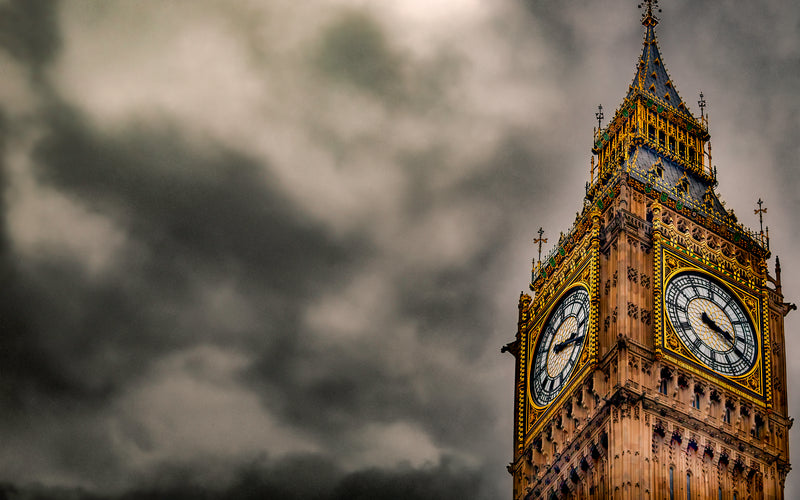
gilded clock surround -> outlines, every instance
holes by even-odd
[[[525,396],[527,411],[527,418],[525,424],[526,432],[530,432],[547,417],[547,409],[556,406],[565,398],[571,387],[585,379],[596,360],[597,314],[592,305],[597,303],[592,296],[592,266],[593,258],[589,256],[576,265],[572,273],[563,279],[557,292],[542,308],[542,313],[532,322],[526,336],[530,340],[526,342],[528,351],[527,360],[528,366],[526,372],[528,379],[525,390]],[[534,361],[534,353],[544,326],[554,307],[558,305],[561,299],[578,287],[588,291],[590,304],[588,314],[585,345],[582,346],[582,351],[561,393],[550,402],[544,405],[539,405],[532,393],[531,382],[532,365]]]
[[[704,274],[711,279],[722,281],[726,286],[744,306],[745,313],[749,315],[751,323],[756,326],[757,346],[758,351],[755,363],[744,375],[733,377],[714,370],[702,364],[679,338],[666,314],[661,314],[656,323],[656,355],[688,371],[703,376],[706,372],[719,377],[717,383],[741,397],[759,406],[771,407],[770,395],[766,392],[766,357],[762,346],[769,347],[769,330],[763,319],[766,313],[761,296],[751,292],[729,280],[724,280],[722,275],[712,273],[691,258],[662,247],[656,250],[656,258],[661,260],[662,277],[656,280],[656,292],[661,298],[660,307],[666,307],[663,289],[673,277],[688,271]]]
[[[690,372],[700,375],[708,371],[719,377],[719,384],[741,397],[759,406],[767,408],[772,408],[770,384],[765,383],[771,375],[770,356],[770,338],[767,308],[766,268],[760,265],[756,269],[744,258],[737,259],[735,250],[723,251],[722,247],[710,248],[706,237],[701,241],[694,239],[691,245],[686,244],[685,233],[676,227],[677,220],[673,217],[661,217],[663,208],[656,201],[653,205],[654,220],[653,231],[655,269],[654,294],[657,319],[654,332],[656,356],[671,362]],[[685,271],[699,272],[724,283],[736,296],[744,306],[756,330],[759,350],[755,366],[744,375],[737,377],[730,377],[714,371],[699,363],[679,339],[665,313],[664,288],[673,277]]]
[[[517,441],[520,448],[524,445],[524,436],[530,436],[538,431],[549,416],[548,408],[555,408],[571,393],[571,389],[585,379],[595,365],[597,350],[599,274],[599,209],[594,209],[575,227],[580,230],[572,233],[585,235],[580,240],[571,234],[564,239],[555,256],[550,258],[556,268],[548,274],[541,271],[530,287],[539,291],[535,301],[523,293],[520,298],[520,323],[518,327],[521,360],[519,376],[525,382],[518,385]],[[590,304],[586,344],[565,388],[552,402],[545,406],[538,406],[531,395],[528,375],[533,352],[543,325],[553,308],[565,293],[576,286],[584,287],[589,294]]]

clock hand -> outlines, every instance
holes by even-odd
[[[702,321],[708,325],[712,331],[714,331],[718,333],[722,333],[722,332],[718,325],[709,317],[705,311],[701,313],[701,317]]]
[[[701,319],[709,326],[711,330],[721,334],[729,341],[733,341],[733,338],[730,333],[722,329],[704,312],[701,315]]]
[[[572,332],[568,338],[564,341],[559,343],[554,346],[554,352],[557,353],[561,351],[566,344],[568,342],[572,340],[575,336],[577,332],[577,330]]]
[[[743,353],[734,345],[735,341],[731,334],[727,331],[721,328],[708,316],[706,312],[702,312],[701,317],[702,321],[708,325],[712,331],[722,334],[724,338],[733,344],[732,346],[733,350],[737,355],[739,357],[743,357]]]
[[[584,337],[585,336],[576,337],[572,336],[571,338],[565,341],[558,344],[554,347],[554,353],[558,353],[564,349],[570,344],[575,343],[583,339]]]

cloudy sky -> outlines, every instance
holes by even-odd
[[[382,498],[509,498],[514,359],[498,349],[514,337],[519,292],[528,288],[533,234],[541,225],[553,242],[581,206],[596,106],[602,102],[609,117],[628,89],[641,48],[642,28],[635,1],[453,0],[250,0],[90,1],[0,0],[0,211],[0,319],[0,489],[99,498]],[[800,154],[800,5],[791,0],[756,2],[664,0],[658,39],[671,77],[694,113],[699,90],[706,95],[720,195],[745,223],[756,228],[755,200],[765,199],[773,253],[782,256],[786,300],[800,300],[800,232],[792,214],[800,213],[800,182],[795,175]],[[790,361],[800,354],[799,313],[788,318]],[[787,498],[800,492],[796,471],[787,485]],[[800,393],[791,396],[792,414],[800,415]],[[793,429],[793,450],[800,450],[800,429]]]

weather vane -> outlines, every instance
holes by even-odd
[[[538,231],[539,238],[535,238],[533,241],[534,244],[538,244],[538,261],[540,264],[541,260],[542,243],[547,243],[547,238],[542,238],[544,232],[542,227],[540,227]]]
[[[698,106],[700,107],[701,113],[701,118],[704,118],[704,109],[706,106],[706,101],[705,101],[703,92],[701,91],[699,94]]]
[[[602,127],[602,121],[604,117],[602,104],[601,103],[598,107],[598,112],[595,113],[596,117],[598,121],[598,133]]]
[[[763,201],[759,198],[757,202],[759,208],[754,210],[754,214],[756,214],[759,216],[760,228],[760,234],[763,244],[764,237],[763,214],[767,213],[767,208],[762,208]]]

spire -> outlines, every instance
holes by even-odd
[[[656,39],[655,28],[659,21],[655,14],[660,11],[657,0],[648,0],[638,5],[646,8],[642,16],[642,23],[645,28],[645,33],[642,52],[637,65],[637,71],[629,90],[628,97],[638,92],[645,94],[654,99],[655,102],[666,107],[671,107],[684,114],[689,114],[666,70]]]

